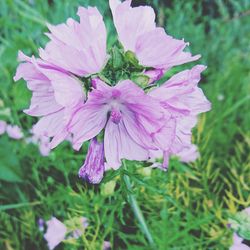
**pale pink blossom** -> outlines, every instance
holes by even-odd
[[[47,226],[47,230],[45,235],[44,236],[44,237],[48,244],[49,249],[52,250],[60,243],[64,240],[67,232],[67,229],[65,225],[55,217],[53,217],[48,221],[46,222]]]
[[[186,70],[179,73],[175,75],[158,88],[155,88],[149,92],[149,95],[159,100],[166,111],[166,112],[170,113],[173,120],[176,125],[175,128],[175,137],[171,146],[169,150],[161,153],[166,158],[165,162],[166,164],[170,155],[177,155],[185,161],[187,161],[187,155],[185,159],[185,153],[187,150],[191,150],[193,155],[190,160],[198,157],[198,151],[197,153],[193,144],[192,146],[192,128],[196,125],[197,121],[197,115],[203,112],[210,110],[211,106],[210,102],[208,101],[203,92],[197,85],[200,80],[200,74],[206,67],[202,65],[197,65],[190,70]]]
[[[107,60],[106,45],[106,29],[102,17],[97,8],[93,7],[83,8],[85,7],[79,7],[77,13],[80,19],[80,23],[70,18],[67,20],[66,24],[53,25],[47,24],[50,31],[47,35],[51,40],[46,46],[45,49],[40,49],[40,57],[45,61],[67,71],[79,76],[85,76],[99,72],[104,66]]]
[[[7,125],[6,130],[7,133],[10,138],[17,140],[21,139],[25,136],[24,135],[22,131],[21,128],[16,125]]]
[[[103,244],[102,250],[111,250],[111,243],[108,241],[104,241]]]
[[[33,128],[33,132],[38,136],[45,136],[53,138],[49,147],[55,147],[66,138],[69,136],[69,132],[65,129],[74,111],[84,102],[85,96],[80,81],[79,81],[71,75],[58,69],[53,67],[49,64],[45,63],[39,59],[30,58],[19,52],[19,59],[24,62],[20,64],[14,78],[16,81],[23,77],[27,82],[27,86],[32,92],[31,106],[26,110],[24,112],[32,116],[42,117]]]
[[[0,120],[0,135],[4,134],[6,131],[6,129],[7,125],[5,121]]]
[[[249,247],[243,243],[243,239],[240,237],[235,233],[234,232],[233,239],[233,244],[230,248],[229,250],[250,250],[250,247]]]

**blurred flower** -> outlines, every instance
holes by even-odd
[[[47,231],[44,237],[48,244],[50,250],[54,249],[58,244],[67,239],[73,238],[78,239],[84,233],[85,229],[88,225],[88,220],[84,217],[76,217],[69,220],[64,223],[61,222],[61,221],[54,217],[53,217],[48,221],[46,222],[47,226]]]
[[[22,130],[16,125],[7,125],[6,130],[7,133],[10,138],[18,140],[23,138],[24,135],[23,134]]]
[[[218,101],[223,101],[225,98],[223,94],[219,94],[217,97]]]
[[[243,243],[243,239],[240,237],[235,233],[234,232],[233,239],[233,244],[230,248],[230,250],[250,250],[250,247],[249,247]]]
[[[104,241],[103,244],[103,248],[101,249],[106,250],[111,250],[111,243],[108,241]]]
[[[230,225],[230,229],[231,227],[239,236],[240,237],[247,240],[250,240],[250,207],[247,208],[237,213],[230,217],[229,221]]]
[[[45,221],[41,218],[39,218],[38,221],[38,225],[39,231],[43,232],[44,231],[44,227]]]
[[[48,136],[44,135],[40,135],[40,134],[37,135],[33,132],[35,131],[33,127],[30,131],[31,135],[32,136],[28,137],[25,139],[26,143],[31,143],[37,145],[39,147],[39,151],[42,156],[47,156],[49,155],[51,150],[50,145],[50,138]]]
[[[196,60],[200,58],[201,55],[193,56],[188,52],[183,51],[188,44],[182,40],[178,40],[166,34],[163,28],[156,27],[154,9],[148,6],[131,7],[131,0],[127,0],[123,2],[119,0],[109,0],[110,6],[113,16],[115,26],[121,43],[126,51],[131,51],[135,53],[141,65],[167,70],[174,66],[182,64]]]
[[[77,219],[80,223],[79,222],[79,227],[78,225],[76,226],[80,228],[78,228],[72,231],[69,238],[72,237],[76,239],[77,239],[82,236],[85,230],[88,226],[89,225],[88,223],[88,219],[84,217],[80,217],[82,218],[77,218]]]
[[[7,125],[5,121],[0,120],[0,135],[4,134],[6,131],[6,129]]]
[[[48,221],[46,222],[47,226],[47,231],[44,237],[48,244],[49,249],[51,250],[55,248],[58,244],[64,240],[67,232],[67,229],[65,225],[55,217],[53,217]]]

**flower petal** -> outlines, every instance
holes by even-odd
[[[122,120],[118,125],[109,120],[105,129],[104,142],[105,155],[108,166],[114,169],[118,169],[121,165],[121,159],[136,160],[140,161],[148,159],[148,151],[146,150],[135,142],[128,133]]]

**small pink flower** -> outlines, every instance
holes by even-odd
[[[64,240],[67,232],[67,229],[65,225],[55,217],[53,217],[48,221],[46,222],[47,226],[47,231],[44,237],[48,244],[49,249],[52,250],[60,243]]]
[[[231,246],[229,250],[250,250],[250,247],[249,247],[241,242],[244,240],[240,237],[235,233],[234,232],[233,239],[233,245]]]
[[[7,125],[5,121],[0,120],[0,135],[4,134],[6,131],[6,129]]]
[[[6,130],[7,133],[10,138],[18,140],[23,138],[24,135],[23,134],[22,130],[16,125],[7,125]]]
[[[106,250],[111,250],[111,243],[108,241],[104,241],[103,244],[103,248],[101,249]]]

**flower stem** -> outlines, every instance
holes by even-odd
[[[149,230],[143,215],[141,210],[139,206],[135,197],[132,192],[132,187],[129,176],[125,174],[124,177],[124,181],[129,192],[128,193],[128,199],[134,213],[139,223],[140,228],[143,233],[147,239],[152,249],[155,248],[155,244],[152,236]],[[124,167],[126,170],[126,165],[124,161],[123,162]]]

